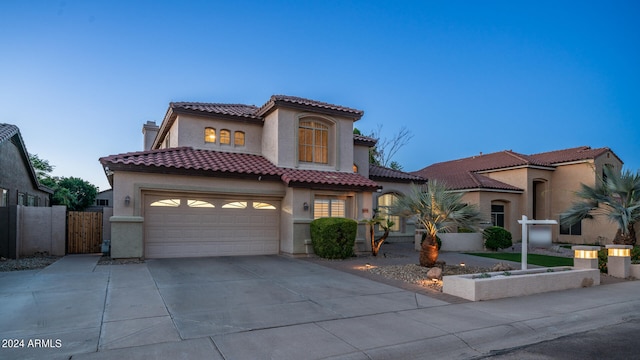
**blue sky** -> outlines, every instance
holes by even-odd
[[[171,101],[223,102],[262,105],[273,93],[299,96],[361,109],[366,115],[355,125],[366,134],[380,126],[390,136],[405,125],[415,136],[394,158],[409,172],[433,163],[509,149],[527,154],[579,146],[610,147],[633,172],[640,168],[640,4],[636,1],[160,1],[51,1],[3,0],[0,7],[0,122],[19,125],[28,150],[55,165],[54,175],[80,177],[104,189],[110,188],[97,158],[142,149],[142,124],[149,120],[161,121]]]

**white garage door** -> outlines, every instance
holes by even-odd
[[[197,195],[155,195],[145,195],[144,221],[145,225],[145,258],[152,258],[219,256],[277,254],[279,250],[279,222],[280,202],[273,200],[261,200],[241,198],[220,198]]]

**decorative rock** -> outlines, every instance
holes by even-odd
[[[430,279],[441,279],[442,277],[442,269],[439,267],[433,267],[429,269],[427,273],[427,278]]]
[[[497,264],[493,266],[492,270],[493,272],[506,271],[513,270],[515,269],[508,264],[501,262],[502,263],[497,263]]]

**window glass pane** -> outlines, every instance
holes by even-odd
[[[236,131],[234,134],[234,144],[237,146],[244,146],[245,144],[245,133],[241,131]]]
[[[331,207],[330,214],[331,217],[345,217],[345,200],[336,199],[332,199],[330,202]]]
[[[314,219],[320,218],[323,217],[329,217],[329,200],[327,199],[316,199],[314,202]]]
[[[205,142],[208,143],[215,143],[216,141],[216,130],[213,128],[206,128],[205,131]]]
[[[220,144],[230,144],[230,131],[228,130],[221,130],[220,133]]]
[[[378,208],[379,216],[383,219],[387,219],[393,222],[395,224],[389,230],[396,232],[401,230],[401,219],[399,216],[395,216],[389,215],[389,208],[394,205],[394,204],[397,199],[397,194],[384,194],[378,198]]]
[[[328,163],[328,127],[321,123],[314,121],[302,121],[299,126],[299,135],[298,139],[299,145],[299,161],[307,162]]]
[[[215,206],[211,203],[206,201],[200,200],[188,200],[188,202],[187,202],[189,207],[202,208],[215,208]]]
[[[222,208],[227,209],[245,209],[247,206],[247,202],[245,201],[235,201],[233,202],[229,202],[223,205]]]
[[[277,208],[273,205],[268,203],[260,202],[253,202],[253,207],[254,209],[267,210],[275,209]]]
[[[180,206],[180,199],[163,199],[151,203],[150,206],[155,207],[176,207]]]

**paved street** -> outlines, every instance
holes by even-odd
[[[398,359],[451,358],[470,359],[486,357],[520,358],[524,356],[545,356],[550,359],[573,346],[581,350],[585,343],[597,354],[596,343],[612,346],[616,343],[591,341],[563,343],[566,339],[611,336],[609,331],[636,332],[640,307],[640,282],[628,281],[594,287],[483,302],[472,302],[386,281],[376,281],[362,272],[342,271],[339,267],[356,266],[360,260],[324,263],[278,256],[267,256],[148,260],[145,264],[97,265],[98,256],[67,256],[44,270],[0,273],[0,337],[7,346],[0,348],[0,359],[194,359]],[[413,260],[391,254],[386,258],[361,260],[393,263]],[[22,345],[8,340],[25,340]],[[476,258],[462,259],[471,264]]]

